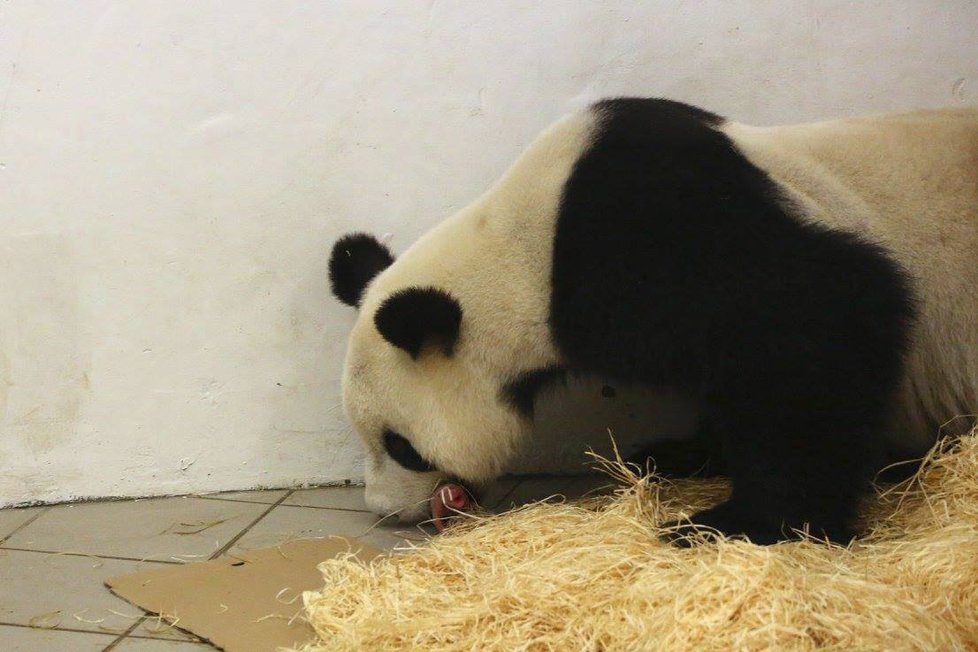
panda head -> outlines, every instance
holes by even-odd
[[[464,298],[455,289],[425,282],[417,271],[438,265],[431,247],[415,247],[397,262],[387,248],[370,235],[354,234],[341,238],[333,247],[329,268],[333,294],[343,302],[360,310],[350,338],[343,376],[343,404],[348,417],[363,440],[366,448],[366,504],[380,515],[397,514],[402,521],[416,521],[428,517],[428,499],[440,481],[451,479],[475,486],[498,475],[529,428],[527,415],[516,406],[478,347],[478,328],[471,328]]]

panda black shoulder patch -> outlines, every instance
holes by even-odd
[[[747,533],[755,542],[771,542],[782,536],[781,529],[811,522],[813,529],[839,542],[847,539],[855,502],[880,455],[879,436],[892,397],[901,379],[915,307],[907,275],[886,250],[851,233],[830,229],[794,214],[774,181],[742,155],[714,115],[676,103],[657,100],[616,100],[595,105],[596,134],[566,180],[557,219],[552,262],[550,321],[553,338],[568,369],[649,385],[665,385],[702,399],[723,443],[725,463],[734,478],[735,499],[697,517],[699,522],[722,531]]]
[[[878,298],[866,305],[909,319],[914,307],[905,274],[883,249],[850,233],[832,231],[799,219],[788,211],[780,188],[766,173],[752,164],[721,129],[723,117],[682,103],[662,99],[617,98],[594,104],[595,138],[576,163],[564,187],[557,221],[552,262],[550,323],[558,346],[573,359],[580,353],[584,366],[648,381],[650,372],[673,384],[678,380],[696,383],[703,373],[715,374],[715,365],[698,344],[708,341],[720,343],[741,335],[774,341],[760,332],[792,319],[807,320],[808,300],[825,302],[825,310],[849,293],[843,289],[864,274],[880,284]]]

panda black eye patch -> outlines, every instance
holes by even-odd
[[[389,430],[384,432],[383,440],[386,452],[397,463],[404,468],[413,471],[424,472],[436,471],[436,468],[419,454],[408,440],[402,436]]]

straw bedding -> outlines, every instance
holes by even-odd
[[[652,476],[641,477],[617,463],[604,463],[622,484],[614,495],[570,503],[539,503],[495,517],[475,518],[409,553],[364,563],[351,559],[328,560],[319,567],[325,578],[325,590],[304,594],[306,615],[318,633],[318,642],[303,648],[308,652],[331,650],[686,650],[978,650],[978,429],[957,441],[937,446],[916,478],[868,500],[864,512],[870,534],[846,548],[807,540],[762,547],[729,539],[684,550],[661,543],[659,524],[722,500],[728,488],[720,481],[665,482]]]

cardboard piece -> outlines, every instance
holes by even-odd
[[[290,619],[302,609],[301,592],[322,589],[323,581],[316,565],[350,550],[360,559],[369,560],[383,554],[380,550],[356,540],[339,537],[295,540],[276,547],[261,549],[209,561],[178,565],[109,578],[105,583],[116,595],[153,614],[161,614],[182,628],[229,652],[270,652],[281,646],[298,646],[313,639],[313,630],[303,619],[296,618],[289,624]]]

